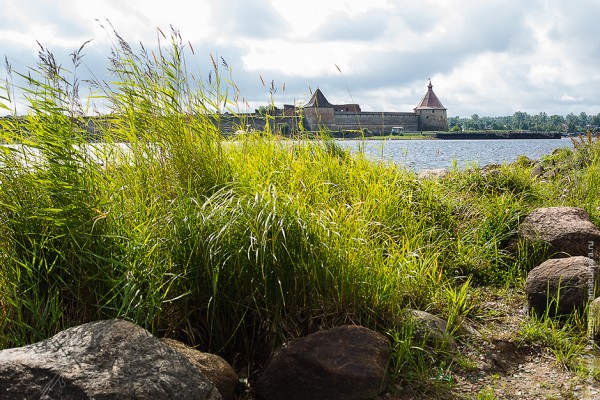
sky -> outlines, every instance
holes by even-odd
[[[156,49],[160,30],[168,33],[173,26],[193,48],[194,54],[188,65],[197,76],[207,77],[212,67],[210,56],[225,60],[231,69],[232,78],[251,109],[269,103],[271,82],[276,90],[273,99],[276,106],[307,103],[314,89],[319,88],[332,104],[358,103],[364,111],[412,111],[426,92],[430,78],[437,96],[448,110],[448,116],[505,116],[520,111],[563,115],[584,112],[591,116],[600,113],[600,44],[597,31],[600,14],[600,0],[301,0],[94,0],[0,0],[0,56],[5,56],[13,70],[25,71],[36,64],[39,43],[53,52],[60,63],[69,68],[69,54],[91,39],[83,51],[83,72],[110,81],[108,58],[115,41],[111,26],[135,49],[140,42],[148,49]],[[7,71],[1,68],[0,81],[5,79]]]

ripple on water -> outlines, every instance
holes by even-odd
[[[569,137],[561,139],[525,139],[475,140],[368,140],[364,141],[356,140],[349,140],[337,141],[341,146],[356,151],[361,146],[370,158],[390,161],[416,171],[420,171],[428,169],[451,168],[455,160],[459,169],[475,165],[481,166],[514,162],[519,155],[524,155],[532,159],[537,159],[561,147],[574,147]]]

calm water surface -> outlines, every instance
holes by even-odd
[[[342,146],[357,152],[361,147],[370,158],[389,161],[416,171],[440,168],[451,168],[454,161],[459,168],[476,165],[481,166],[514,162],[519,155],[524,155],[532,159],[537,159],[561,147],[572,147],[572,141],[568,138],[561,139],[511,140],[375,140],[341,140],[337,142]]]

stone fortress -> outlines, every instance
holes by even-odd
[[[283,109],[272,106],[252,113],[231,114],[227,113],[215,118],[215,123],[220,131],[225,133],[242,132],[253,130],[261,131],[266,130],[287,136],[296,134],[303,131],[316,132],[322,130],[328,130],[333,137],[356,137],[364,134],[373,135],[379,135],[400,134],[404,132],[437,131],[448,131],[447,111],[433,91],[431,80],[428,85],[428,90],[415,108],[410,112],[387,112],[383,111],[369,112],[363,112],[359,104],[331,104],[326,98],[320,89],[316,90],[308,103],[301,107],[294,105],[284,105]]]
[[[384,134],[420,131],[448,131],[447,111],[433,91],[433,86],[430,80],[428,90],[419,103],[411,112],[362,112],[359,104],[347,104],[335,105],[330,103],[318,88],[310,100],[302,109],[304,127],[308,130],[315,131],[323,128],[333,132],[356,131],[365,129],[374,134]]]

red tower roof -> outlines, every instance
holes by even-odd
[[[304,105],[304,107],[332,107],[334,106],[330,103],[328,101],[320,90],[320,89],[317,88],[310,100],[309,102]]]
[[[414,110],[425,109],[438,109],[445,110],[447,109],[443,106],[438,98],[435,94],[432,89],[433,85],[429,80],[428,90],[420,102]]]

